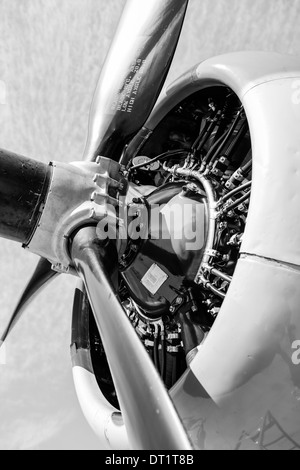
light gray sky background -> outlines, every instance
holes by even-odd
[[[0,147],[8,149],[46,162],[50,160],[71,161],[81,159],[86,136],[89,108],[98,76],[125,0],[0,0]],[[72,380],[69,350],[73,291],[76,281],[72,278],[60,277],[34,302],[8,342],[7,349],[7,364],[0,367],[0,450],[51,449],[98,449],[97,440],[83,418],[76,398]],[[300,54],[300,0],[190,0],[188,15],[168,82],[175,78],[191,66],[207,57],[227,52],[241,50],[264,50],[295,54]],[[9,241],[0,240],[0,329],[3,330],[22,290],[35,265],[37,259]],[[6,97],[3,90],[5,83]]]

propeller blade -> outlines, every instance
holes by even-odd
[[[157,372],[151,360],[120,304],[110,281],[111,273],[107,271],[107,266],[112,266],[117,257],[114,247],[111,251],[109,246],[102,246],[96,235],[96,228],[89,227],[81,230],[77,233],[73,241],[72,256],[79,273],[84,280],[97,325],[103,341],[112,373],[129,438],[135,449],[191,450],[191,445],[179,417]]]
[[[126,144],[144,124],[149,116],[156,102],[164,83],[176,49],[189,0],[128,0],[119,24],[115,37],[101,73],[94,97],[90,114],[89,130],[84,159],[94,161],[99,155],[118,160]]]
[[[14,311],[10,321],[0,341],[0,345],[5,341],[22,316],[26,307],[32,302],[38,293],[51,281],[59,274],[51,270],[51,264],[46,260],[41,258],[23,294]]]
[[[52,173],[51,167],[43,163],[0,149],[0,237],[6,238],[25,245],[29,242],[38,224],[43,206],[48,192]],[[0,341],[0,347],[14,327],[21,316],[26,306],[40,290],[45,285],[55,276],[48,261],[41,259],[14,312],[8,326],[5,331]]]
[[[43,205],[48,192],[51,178],[52,170],[50,166],[43,163],[20,156],[5,150],[0,150],[0,237],[6,238],[23,244],[27,244],[34,232],[38,223]]]

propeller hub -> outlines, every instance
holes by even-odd
[[[31,240],[25,247],[30,251],[49,260],[53,265],[53,269],[59,272],[68,273],[73,273],[73,266],[69,251],[69,238],[77,229],[86,225],[95,225],[111,213],[110,208],[119,204],[119,200],[122,195],[126,195],[128,185],[123,175],[119,164],[107,158],[99,157],[96,163],[89,163],[85,162],[66,164],[55,162],[51,163],[53,170],[52,178],[42,214],[39,223]]]

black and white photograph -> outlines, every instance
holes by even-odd
[[[0,450],[98,450],[101,465],[123,465],[135,468],[151,465],[201,465],[201,451],[224,450],[300,450],[300,0],[0,0]]]

